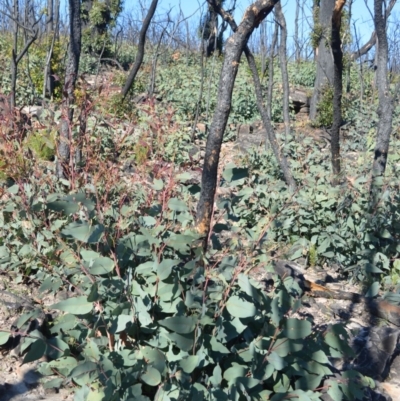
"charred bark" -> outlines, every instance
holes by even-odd
[[[333,11],[332,18],[331,46],[334,64],[333,91],[333,118],[331,130],[331,153],[332,169],[334,177],[333,183],[337,184],[339,175],[341,170],[340,159],[340,129],[342,122],[342,103],[343,71],[343,56],[341,38],[340,34],[342,11],[345,4],[346,0],[337,0]]]
[[[316,78],[315,82],[313,95],[311,99],[310,110],[310,119],[314,121],[317,117],[318,102],[319,104],[324,90],[328,86],[332,87],[334,78],[334,66],[330,43],[332,19],[332,15],[335,4],[335,0],[321,0],[320,2],[317,21],[314,27],[314,34],[318,36],[318,47],[316,60],[317,64]]]
[[[206,57],[208,58],[212,56],[215,50],[217,50],[218,44],[217,42],[218,38],[218,17],[217,15],[212,8],[209,8],[207,17],[206,21],[207,25],[207,29],[206,30],[208,34],[207,40],[206,51]]]
[[[243,19],[237,29],[227,41],[226,44],[225,56],[220,77],[217,104],[207,140],[205,157],[202,176],[202,186],[197,211],[197,227],[199,232],[207,238],[210,230],[214,199],[217,183],[217,176],[220,153],[223,136],[231,109],[232,92],[240,61],[241,55],[251,34],[254,30],[271,11],[278,0],[259,0],[254,2],[246,9]],[[212,4],[212,0],[208,0],[209,4]]]
[[[60,129],[58,144],[58,158],[56,168],[56,173],[58,178],[64,178],[69,175],[70,155],[71,139],[72,141],[71,131],[73,122],[75,97],[74,92],[78,75],[81,50],[81,5],[80,0],[69,0],[69,16],[70,20],[69,27],[69,43],[67,61],[63,93],[63,116]]]
[[[262,87],[256,63],[253,55],[248,46],[246,44],[244,51],[252,74],[255,90],[257,106],[261,116],[265,130],[266,130],[268,139],[270,143],[276,159],[282,170],[285,181],[293,192],[297,189],[296,184],[285,156],[280,151],[280,147],[278,142],[267,111],[263,105]],[[238,27],[231,13],[226,11],[220,6],[216,5],[215,1],[210,0],[216,11],[231,27],[232,31],[237,32]],[[275,6],[275,11],[280,4],[278,1]]]
[[[384,4],[384,0],[374,0],[374,18],[375,30],[378,42],[377,60],[376,81],[378,92],[378,98],[379,102],[378,109],[378,113],[379,119],[377,128],[376,145],[374,151],[374,159],[372,169],[372,181],[373,203],[375,205],[377,201],[378,186],[379,182],[378,178],[383,176],[386,168],[390,139],[392,128],[392,123],[394,104],[394,99],[391,95],[389,86],[387,66],[388,60],[388,43],[386,29],[387,22],[383,8]]]
[[[143,61],[144,56],[146,35],[148,28],[157,8],[158,0],[153,0],[148,11],[140,32],[139,37],[138,52],[135,61],[134,65],[133,65],[125,84],[121,92],[122,98],[125,99],[129,91],[133,85],[137,74]]]

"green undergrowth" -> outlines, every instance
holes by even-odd
[[[385,178],[380,183],[381,196],[379,204],[371,210],[370,185],[370,173],[373,151],[367,134],[376,128],[376,115],[371,111],[369,124],[363,123],[361,118],[356,119],[347,133],[347,137],[342,143],[342,183],[335,187],[332,183],[330,155],[329,148],[321,149],[323,142],[317,145],[314,138],[297,134],[288,139],[284,151],[289,160],[299,188],[293,195],[288,192],[281,173],[272,153],[251,152],[240,166],[230,165],[223,174],[223,185],[229,187],[234,195],[220,200],[219,208],[225,211],[229,229],[239,232],[246,230],[250,239],[262,242],[271,249],[279,247],[289,248],[286,256],[293,260],[306,256],[310,265],[336,265],[343,275],[352,280],[377,285],[377,281],[383,283],[384,287],[400,293],[400,283],[398,279],[398,264],[400,228],[400,202],[399,189],[400,137],[394,134]],[[395,125],[400,119],[399,107],[395,114]]]
[[[270,250],[279,244],[300,245],[291,255],[292,260],[308,252],[310,265],[341,260],[341,266],[350,266],[353,256],[372,246],[389,260],[373,264],[370,271],[356,259],[362,268],[350,270],[348,274],[376,274],[393,269],[391,254],[396,233],[377,210],[376,225],[391,235],[357,237],[358,227],[363,221],[364,181],[354,182],[353,187],[334,189],[329,185],[329,159],[311,140],[289,141],[286,147],[296,178],[303,185],[295,195],[289,195],[271,154],[252,153],[238,167],[230,165],[224,171],[221,186],[231,186],[232,195],[217,200],[216,221],[207,254],[203,254],[200,238],[193,227],[199,187],[192,183],[190,169],[196,169],[187,155],[188,138],[170,111],[162,111],[155,106],[143,110],[133,125],[138,133],[127,135],[101,120],[101,116],[89,119],[83,145],[84,168],[69,181],[56,179],[51,166],[32,162],[30,175],[22,175],[3,187],[0,203],[0,270],[5,274],[12,274],[16,282],[38,283],[40,294],[69,291],[67,299],[57,301],[49,308],[57,311],[54,320],[47,323],[45,332],[34,330],[25,337],[22,349],[25,363],[47,356],[47,362],[40,362],[39,370],[44,377],[45,387],[73,386],[76,400],[190,400],[194,397],[205,400],[319,400],[326,391],[335,400],[361,399],[372,382],[353,371],[342,372],[339,377],[331,362],[335,359],[352,357],[344,325],[337,324],[323,329],[314,326],[312,318],[299,315],[302,291],[291,277],[274,279],[274,284],[268,291],[248,273],[255,267],[271,270]],[[135,176],[123,175],[115,160],[116,153],[125,160],[140,141],[147,143],[147,156],[135,163]],[[22,315],[16,324],[22,332],[43,309],[38,308]],[[180,155],[166,151],[177,138],[181,138]],[[352,223],[349,217],[349,207],[340,208],[348,198],[351,193]],[[0,332],[0,344],[7,341],[9,332]],[[389,209],[394,224],[397,218],[395,209]],[[365,232],[372,233],[369,223]]]
[[[272,271],[272,253],[294,260],[301,258],[310,266],[335,266],[344,278],[365,283],[367,295],[376,296],[380,288],[392,290],[391,300],[399,302],[399,240],[400,224],[398,171],[400,160],[398,133],[394,133],[386,176],[382,183],[382,200],[374,210],[370,208],[369,185],[374,133],[378,122],[372,100],[367,107],[362,99],[353,102],[342,146],[343,158],[341,184],[333,188],[329,149],[306,133],[292,133],[281,148],[288,158],[299,188],[291,195],[271,152],[251,152],[238,163],[225,166],[219,185],[231,189],[216,199],[215,222],[206,255],[193,221],[200,190],[192,177],[199,169],[198,159],[189,154],[193,146],[191,127],[199,86],[198,67],[187,61],[187,69],[179,76],[172,67],[159,70],[158,90],[168,106],[151,101],[135,107],[126,120],[106,108],[99,96],[94,105],[89,92],[82,91],[76,119],[83,110],[88,113],[83,135],[78,123],[71,126],[71,155],[78,145],[83,149],[80,170],[70,170],[70,180],[56,180],[53,164],[27,158],[27,142],[31,151],[44,151],[47,142],[40,132],[12,140],[8,134],[2,137],[0,216],[0,271],[22,284],[37,285],[39,294],[67,292],[68,297],[49,306],[55,315],[43,331],[33,330],[25,338],[21,349],[25,363],[46,357],[47,362],[39,362],[46,388],[69,386],[75,390],[75,400],[226,400],[320,400],[325,391],[335,400],[361,400],[372,381],[351,370],[339,373],[332,365],[334,360],[352,358],[348,334],[342,323],[323,328],[314,326],[312,317],[300,314],[302,291],[291,277],[273,277],[273,285],[266,289],[249,274],[254,267]],[[232,108],[231,122],[245,122],[257,117],[253,96],[248,90],[251,79],[241,67]],[[16,326],[24,333],[33,319],[43,315],[41,306],[19,317]],[[215,106],[215,84],[210,85],[209,115]],[[208,85],[201,109],[201,121],[206,120]],[[212,83],[219,74],[217,58],[214,72],[206,68]],[[303,72],[310,83],[313,71],[305,65]],[[0,332],[0,344],[7,342],[10,332]],[[54,129],[59,113],[45,124]],[[393,126],[398,126],[400,112],[396,110]],[[144,74],[139,84],[145,87]],[[133,167],[125,173],[126,163]]]
[[[273,290],[268,293],[246,273],[255,261],[239,254],[233,245],[219,252],[215,249],[205,256],[201,251],[198,235],[193,230],[192,196],[184,184],[186,177],[183,173],[171,187],[171,178],[153,180],[147,188],[137,187],[128,194],[116,187],[106,193],[89,185],[75,192],[46,194],[46,190],[61,190],[54,182],[35,184],[14,185],[8,188],[0,221],[2,240],[0,251],[1,270],[16,273],[17,281],[33,280],[40,283],[39,293],[56,293],[63,288],[72,290],[71,297],[51,305],[58,313],[54,321],[48,323],[48,336],[37,330],[30,332],[23,344],[24,363],[39,359],[45,354],[49,361],[40,363],[39,371],[46,378],[45,387],[49,388],[72,383],[76,388],[75,400],[175,400],[199,398],[205,400],[280,400],[288,396],[303,400],[318,400],[324,389],[335,399],[360,399],[371,381],[352,371],[347,371],[338,379],[329,361],[333,358],[344,358],[352,355],[343,325],[334,325],[327,330],[313,329],[311,318],[299,318],[295,314],[301,304],[301,290],[291,276],[282,281],[276,276]],[[42,312],[39,308],[21,316],[16,324],[23,331],[31,320]],[[267,254],[259,250],[259,262],[268,260]],[[7,341],[8,333],[0,333],[0,342]]]

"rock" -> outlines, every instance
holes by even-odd
[[[239,151],[243,153],[248,152],[253,148],[258,148],[264,145],[266,140],[266,131],[262,129],[258,128],[254,129],[257,127],[257,123],[251,124],[253,125],[243,124],[238,127],[237,134],[236,144],[235,146]]]
[[[297,89],[291,89],[289,95],[289,100],[291,101],[291,105],[294,110],[295,113],[308,113],[310,104],[310,98],[305,90]]]
[[[133,103],[140,104],[144,103],[150,100],[154,99],[155,103],[158,103],[162,101],[162,99],[160,96],[152,95],[154,96],[149,96],[147,92],[144,92],[137,95],[132,99]]]
[[[353,363],[355,369],[364,375],[371,377],[376,380],[382,381],[388,377],[390,371],[392,358],[395,354],[400,334],[400,329],[388,327],[371,327],[362,329],[358,336],[353,339],[353,348],[357,356]]]
[[[305,107],[301,107],[298,112],[300,114],[309,114],[309,107],[307,106],[303,106]]]
[[[200,147],[195,145],[190,145],[188,152],[190,158],[194,158],[199,156],[201,151]]]

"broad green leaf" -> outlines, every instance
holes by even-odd
[[[166,333],[162,335],[164,336],[169,340],[177,347],[183,351],[187,352],[192,350],[193,349],[194,339],[193,333],[187,334],[188,335],[183,335],[175,333]]]
[[[104,231],[104,226],[100,224],[94,225],[90,225],[86,222],[80,222],[76,221],[71,223],[64,228],[61,232],[62,235],[68,238],[75,239],[85,243],[98,243]]]
[[[97,371],[98,367],[96,363],[89,361],[84,361],[76,366],[71,372],[70,377],[74,378],[89,373]]]
[[[160,372],[156,369],[152,367],[148,367],[145,373],[140,376],[141,380],[145,383],[150,386],[157,386],[161,381],[161,376]]]
[[[335,380],[330,380],[326,382],[327,387],[328,385],[328,390],[327,392],[330,397],[334,400],[340,400],[343,398],[343,394],[339,387],[339,385],[337,381]]]
[[[287,365],[284,359],[277,354],[276,352],[272,351],[267,357],[268,362],[272,364],[275,368],[277,370],[281,370],[287,366]]]
[[[56,201],[47,203],[47,208],[53,211],[59,212],[63,212],[66,216],[67,215],[73,214],[79,211],[79,205],[78,203],[65,200],[60,200]]]
[[[47,340],[47,351],[46,353],[48,357],[52,360],[58,359],[64,356],[65,352],[70,350],[69,349],[69,345],[67,344],[58,337],[53,337]]]
[[[74,401],[87,401],[87,398],[90,392],[90,388],[88,386],[84,385],[76,390],[74,396]]]
[[[323,240],[317,248],[317,252],[318,254],[322,254],[322,253],[326,252],[331,243],[331,239],[328,237]]]
[[[315,352],[311,355],[311,357],[313,360],[322,364],[328,364],[330,363],[328,358],[326,354],[321,350],[319,350]]]
[[[168,203],[168,206],[170,210],[177,212],[184,212],[188,210],[187,205],[182,201],[177,198],[171,198]]]
[[[190,374],[192,373],[194,369],[198,366],[199,358],[197,355],[191,355],[193,356],[189,356],[179,361],[179,366],[185,373]]]
[[[254,304],[244,300],[235,295],[228,299],[226,306],[229,313],[234,317],[242,318],[246,318],[255,316],[257,310]]]
[[[377,281],[371,285],[365,295],[367,297],[373,298],[374,297],[378,295],[380,287],[380,283]]]
[[[5,344],[8,340],[10,336],[10,333],[8,332],[0,331],[0,345],[1,345]]]
[[[94,390],[92,389],[88,395],[87,397],[87,401],[103,401],[105,398],[105,393],[101,390]]]
[[[160,280],[164,280],[168,278],[170,276],[172,269],[178,262],[178,261],[170,259],[164,259],[157,267],[157,274]]]
[[[154,189],[158,191],[162,190],[164,186],[164,184],[162,180],[160,179],[154,179],[153,184],[153,189]]]
[[[60,388],[64,380],[63,378],[54,378],[56,379],[52,379],[43,383],[43,388],[47,389],[56,388]]]
[[[49,362],[50,367],[55,369],[65,376],[68,376],[73,369],[78,365],[78,363],[76,359],[72,357],[63,357],[56,360]]]
[[[219,364],[217,364],[214,369],[213,371],[213,375],[210,377],[210,381],[213,385],[215,387],[220,386],[222,379],[222,370]]]
[[[233,364],[235,365],[231,367],[224,371],[223,375],[224,379],[228,381],[229,383],[233,383],[235,382],[237,378],[246,376],[249,370],[248,366],[239,365],[237,364]]]
[[[296,389],[309,390],[315,390],[320,384],[323,377],[324,376],[320,375],[308,374],[307,372],[303,372],[303,376],[302,376],[297,380],[296,381],[295,385]]]
[[[99,253],[89,250],[83,249],[81,251],[81,255],[84,261],[84,265],[89,272],[94,275],[100,275],[110,273],[114,268],[114,261],[107,257],[102,257]]]
[[[150,365],[156,369],[162,374],[166,371],[166,358],[164,354],[164,353],[157,349],[154,349],[148,346],[144,346],[141,350],[142,355],[148,365]]]
[[[57,333],[61,330],[65,332],[66,332],[72,329],[76,325],[77,321],[76,317],[72,314],[66,314],[58,317],[55,323],[51,328],[50,331],[53,335]]]
[[[229,354],[230,352],[224,345],[217,341],[217,339],[213,336],[211,336],[210,344],[211,346],[212,351],[223,354]]]
[[[87,301],[87,296],[80,296],[78,297],[70,298],[66,300],[61,301],[55,304],[50,306],[50,309],[55,309],[77,315],[89,313],[93,309],[93,304]]]
[[[135,354],[132,350],[128,349],[123,349],[125,350],[122,350],[118,353],[121,358],[122,356],[124,366],[126,367],[130,367],[135,365],[138,364],[138,361]]]
[[[248,169],[246,168],[239,168],[232,164],[228,164],[225,169],[223,173],[223,178],[229,183],[230,183],[234,181],[242,180],[248,177],[249,173]]]
[[[273,345],[272,350],[276,352],[279,356],[284,357],[286,357],[290,352],[294,352],[298,351],[302,349],[302,345],[296,344],[295,344],[287,338],[279,338],[281,339],[277,339]]]
[[[25,356],[23,362],[23,363],[27,363],[32,362],[38,360],[45,354],[47,346],[45,341],[41,339],[38,339],[31,345],[29,350]]]
[[[284,329],[283,333],[287,338],[292,339],[303,339],[307,337],[307,336],[311,334],[311,323],[306,320],[301,320],[294,318],[288,318],[284,324]]]
[[[132,316],[128,315],[122,314],[118,316],[113,320],[113,321],[110,328],[110,332],[114,334],[119,333],[125,330],[126,330],[128,324],[132,323],[133,321]]]
[[[159,321],[160,325],[167,328],[172,331],[179,334],[186,334],[191,333],[194,329],[197,323],[197,319],[193,317],[183,316],[176,316],[168,318]]]

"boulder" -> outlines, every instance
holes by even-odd
[[[293,108],[295,113],[308,113],[309,111],[310,102],[310,98],[305,90],[299,89],[291,89],[289,95],[289,99],[291,103],[292,108]]]

